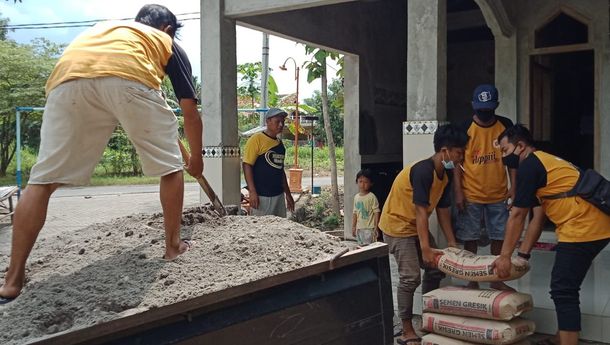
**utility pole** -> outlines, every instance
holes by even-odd
[[[267,33],[263,33],[262,58],[261,86],[261,103],[260,107],[264,109],[268,108],[268,85],[269,63],[269,36]],[[265,126],[264,113],[260,113],[259,118],[259,122],[260,126]]]

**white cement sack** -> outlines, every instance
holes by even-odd
[[[464,340],[468,342],[495,345],[502,345],[511,344],[519,341],[534,333],[535,329],[534,321],[517,318],[510,321],[498,321],[432,313],[424,313],[422,316],[422,329],[431,332],[456,339]]]
[[[444,254],[437,256],[437,266],[439,270],[453,277],[469,281],[488,282],[513,280],[521,277],[528,272],[530,268],[527,260],[517,257],[511,258],[512,264],[509,277],[503,279],[499,278],[491,267],[497,256],[489,255],[477,255],[465,250],[450,247],[443,250]]]
[[[473,345],[477,343],[468,342],[461,340],[455,339],[432,333],[428,333],[422,337],[421,345]],[[530,345],[530,342],[526,340],[523,340],[513,344],[511,345]]]
[[[517,292],[507,291],[476,289],[470,289],[463,287],[448,286],[431,291],[423,295],[423,311],[430,312],[474,317],[486,319],[503,320],[510,320],[524,312],[530,311],[533,307],[533,303],[531,295]]]

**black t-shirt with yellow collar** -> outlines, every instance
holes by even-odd
[[[513,125],[512,121],[505,117],[495,115],[495,119],[494,123],[488,126],[482,126],[471,119],[463,123],[462,128],[466,131],[470,138],[465,149],[465,155],[463,164],[464,170],[462,174],[462,186],[466,199],[470,202],[485,204],[495,203],[503,201],[507,198],[508,184],[506,169],[502,162],[502,155],[497,139],[500,134],[507,128]]]
[[[436,207],[445,208],[451,206],[450,191],[449,186],[451,179],[446,172],[440,178],[434,168],[434,163],[430,158],[413,163],[406,167],[398,174],[393,183],[383,208],[378,227],[386,234],[393,237],[410,237],[417,236],[416,219],[416,205],[425,206],[429,216]]]
[[[556,226],[557,239],[561,242],[587,242],[610,238],[610,217],[588,202],[578,196],[558,199],[543,199],[544,196],[549,196],[569,191],[573,188],[577,181],[580,173],[572,164],[560,158],[542,151],[535,151],[521,162],[517,172],[516,194],[513,205],[522,208],[530,208],[541,204],[547,216]]]
[[[254,183],[258,195],[262,196],[271,197],[279,195],[283,193],[283,182],[285,181],[284,168],[285,148],[281,140],[276,138],[272,138],[263,132],[258,132],[248,139],[244,148],[244,153],[243,162],[253,166]]]

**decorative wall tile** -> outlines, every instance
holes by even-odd
[[[205,146],[202,151],[204,158],[240,158],[240,148],[237,146]]]
[[[433,134],[439,126],[448,123],[445,121],[430,120],[426,121],[407,121],[403,122],[403,135],[416,135],[429,134]]]

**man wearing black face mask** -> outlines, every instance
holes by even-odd
[[[546,215],[556,226],[557,243],[554,266],[551,273],[551,297],[554,301],[558,325],[558,339],[546,341],[563,345],[577,345],[581,325],[581,319],[579,295],[580,287],[594,259],[610,242],[610,216],[579,196],[552,199],[548,197],[570,191],[576,184],[580,175],[579,170],[567,161],[542,151],[536,150],[529,130],[521,125],[516,125],[503,132],[498,138],[503,155],[513,162],[518,164],[517,181],[514,203],[507,222],[505,239],[500,255],[494,263],[497,275],[502,278],[508,276],[511,256],[523,231],[526,218],[532,208],[534,216],[530,221],[517,255],[525,259],[529,259],[531,249],[540,236]]]
[[[507,199],[512,198],[516,172],[513,167],[509,166],[511,181],[511,190],[508,189],[507,170],[503,163],[501,152],[497,141],[498,135],[514,124],[507,118],[495,115],[495,110],[498,106],[498,91],[493,85],[484,84],[478,86],[473,92],[472,106],[475,113],[470,120],[463,124],[463,128],[471,138],[466,147],[463,165],[461,169],[455,169],[454,180],[455,203],[458,210],[456,229],[456,237],[464,243],[464,248],[474,253],[478,251],[478,241],[481,236],[481,224],[483,218],[487,233],[491,242],[491,253],[497,255],[501,252],[506,221],[508,217]],[[491,288],[507,290],[512,288],[501,282],[491,283]],[[478,289],[478,283],[470,282],[469,287]]]

